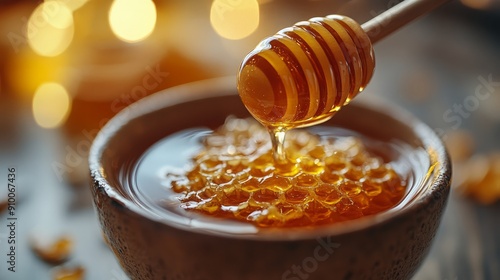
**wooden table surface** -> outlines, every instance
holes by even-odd
[[[456,128],[443,117],[444,113],[463,101],[473,93],[479,82],[478,77],[492,75],[493,79],[500,82],[500,36],[497,29],[488,29],[484,22],[477,23],[477,17],[458,11],[455,16],[443,12],[421,20],[377,45],[377,67],[375,76],[364,94],[375,94],[387,98],[411,111],[434,128],[449,131],[456,129],[467,129],[475,136],[478,152],[485,153],[500,149],[500,94],[498,86],[490,99],[480,104],[478,109],[461,119],[460,126]],[[17,193],[18,199],[16,237],[16,273],[7,271],[7,212],[0,213],[0,280],[30,279],[43,280],[50,279],[53,267],[40,261],[30,250],[30,238],[34,236],[54,236],[64,233],[74,239],[75,251],[68,264],[80,264],[86,268],[86,279],[127,279],[102,239],[94,210],[88,203],[89,194],[86,187],[76,190],[64,181],[59,181],[53,169],[53,163],[60,161],[67,155],[67,145],[61,133],[39,129],[33,122],[29,111],[17,108],[12,104],[1,103],[0,108],[1,129],[0,134],[0,195],[5,195],[6,172],[9,165],[17,168]],[[444,217],[432,247],[428,256],[415,276],[414,280],[435,279],[445,280],[500,279],[500,203],[484,206],[452,192]]]

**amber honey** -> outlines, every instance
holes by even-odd
[[[331,137],[321,137],[306,131],[290,131],[284,143],[288,160],[285,164],[276,164],[272,154],[272,145],[266,130],[255,121],[231,118],[216,131],[204,138],[201,150],[192,158],[189,169],[166,172],[166,185],[177,193],[181,208],[217,217],[239,220],[252,223],[260,227],[294,227],[326,224],[350,220],[378,213],[394,206],[401,200],[406,191],[406,184],[389,164],[384,162],[381,158],[370,153],[362,142],[356,137],[335,138]]]

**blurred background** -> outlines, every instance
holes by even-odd
[[[395,0],[360,0],[340,1],[318,0],[71,0],[0,0],[0,187],[0,279],[53,279],[61,265],[71,268],[82,266],[86,279],[127,279],[103,241],[88,191],[87,156],[92,140],[103,125],[116,113],[142,98],[160,90],[193,81],[236,74],[241,60],[261,40],[298,21],[330,14],[344,14],[362,23],[400,2]],[[447,143],[454,162],[454,190],[434,246],[415,279],[500,279],[500,226],[498,222],[500,191],[500,90],[500,0],[461,0],[452,2],[385,39],[375,47],[377,66],[371,82],[362,95],[377,95],[408,109],[431,126]],[[17,272],[7,271],[8,238],[6,202],[8,193],[6,186],[10,166],[16,168]],[[69,237],[72,248],[69,260],[46,263],[31,249],[41,238],[44,243],[64,236]]]

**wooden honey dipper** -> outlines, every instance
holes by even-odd
[[[354,97],[366,87],[373,74],[375,62],[372,44],[378,41],[409,22],[433,10],[449,0],[406,0],[370,20],[361,26],[353,20],[345,16],[333,15],[325,17],[316,17],[281,30],[277,34],[265,39],[251,52],[243,60],[238,77],[238,89],[243,103],[257,120],[274,131],[275,138],[284,138],[284,131],[289,128],[308,126],[328,120],[343,106],[350,102]]]

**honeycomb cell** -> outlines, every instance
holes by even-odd
[[[358,195],[362,190],[361,184],[359,182],[349,181],[344,181],[340,186],[340,190],[345,193],[350,197],[356,195]]]
[[[210,158],[202,160],[199,164],[200,169],[200,173],[204,174],[209,175],[216,173],[216,172],[221,170],[224,168],[224,164],[221,161]]]
[[[202,149],[192,159],[192,163],[184,171],[166,172],[164,185],[168,185],[173,192],[177,194],[182,209],[221,218],[233,219],[254,224],[259,227],[293,227],[321,225],[346,221],[385,211],[398,203],[406,192],[406,183],[392,168],[390,164],[371,154],[360,140],[352,137],[335,138],[331,137],[322,138],[305,131],[297,131],[290,134],[285,143],[288,162],[275,163],[272,153],[269,135],[265,129],[252,120],[230,118],[225,124],[202,141]],[[252,155],[242,156],[241,151],[254,150]],[[246,150],[251,146],[258,148]]]
[[[206,183],[206,181],[207,180],[198,178],[198,179],[190,181],[189,184],[190,188],[188,189],[192,190],[196,190],[194,191],[200,190],[205,187]],[[183,186],[187,186],[186,184]]]
[[[362,171],[359,167],[351,167],[346,170],[344,174],[344,177],[352,181],[359,181],[364,178],[364,175]]]
[[[251,218],[252,214],[257,212],[261,210],[258,209],[262,209],[260,207],[252,206],[247,202],[239,205],[238,210],[233,212],[234,216],[235,219],[245,221],[251,221]]]
[[[342,193],[337,189],[333,189],[331,192],[326,195],[326,197],[321,200],[324,203],[331,206],[335,205],[341,201],[345,198],[344,194]]]
[[[197,192],[195,191],[188,191],[183,195],[182,200],[186,201],[187,202],[193,202],[197,203],[202,201],[201,200],[197,194]]]
[[[344,160],[343,159],[344,156],[343,153],[337,153],[333,155],[326,158],[325,161],[325,165],[329,170],[334,171],[340,172],[344,170],[347,166]]]
[[[290,179],[285,177],[275,175],[264,179],[261,181],[260,185],[262,189],[266,189],[277,193],[286,191],[290,188],[292,187],[292,183]]]
[[[228,194],[225,194],[222,201],[222,204],[231,206],[237,206],[241,204],[242,203],[247,202],[250,196],[250,193],[239,189],[236,190]]]
[[[303,213],[302,211],[298,206],[294,205],[293,206],[288,204],[278,204],[277,207],[281,213],[282,219],[285,223],[285,221],[296,220],[302,218],[304,214]]]
[[[320,180],[324,183],[336,185],[340,183],[343,179],[344,178],[340,175],[336,173],[334,173],[328,170],[324,170],[320,175]]]
[[[198,180],[202,180],[205,178],[204,176],[200,174],[200,171],[197,165],[196,168],[194,168],[188,172],[187,172],[185,176],[188,180],[193,181]],[[173,176],[177,176],[177,178],[178,178],[182,176],[176,174]]]
[[[306,200],[310,198],[309,191],[299,187],[292,187],[292,188],[285,192],[285,198],[286,202],[293,204],[303,204]]]
[[[308,174],[301,174],[296,177],[295,185],[299,187],[308,188],[315,187],[318,183],[316,176],[315,176]]]
[[[332,212],[331,210],[315,200],[305,205],[304,210],[305,213],[311,221],[315,221],[320,222],[325,220],[329,218]]]
[[[368,208],[370,203],[369,197],[365,194],[365,193],[361,192],[359,194],[352,196],[350,196],[355,206],[362,210]]]
[[[200,200],[208,200],[213,198],[216,194],[214,189],[213,188],[209,188],[207,187],[197,192],[197,195]]]
[[[367,160],[365,155],[363,154],[357,154],[357,155],[353,157],[350,161],[351,165],[352,165],[359,168],[359,167],[363,167],[361,166],[365,165],[366,161]]]
[[[370,181],[365,181],[361,184],[363,184],[363,189],[364,193],[368,196],[373,197],[380,195],[382,191],[383,187],[378,183]]]
[[[327,197],[330,193],[334,191],[336,187],[328,184],[322,184],[320,185],[314,189],[314,192],[319,200],[322,200]]]
[[[172,188],[174,192],[178,192],[178,193],[186,191],[192,187],[187,183],[188,184],[181,182],[183,181],[179,180],[177,181],[171,181],[171,188]]]
[[[290,161],[283,163],[275,163],[275,169],[274,173],[280,175],[280,176],[291,177],[297,175],[300,171],[300,167],[297,163]]]
[[[259,181],[255,178],[251,178],[246,181],[244,181],[241,185],[241,189],[249,193],[257,191],[260,189],[260,185]]]
[[[319,174],[324,168],[324,164],[320,159],[316,159],[308,157],[302,157],[301,156],[299,165],[300,167],[302,172],[310,174]]]
[[[271,153],[264,153],[255,159],[250,163],[250,167],[253,169],[264,170],[268,169],[271,167],[273,167],[274,160]]]
[[[323,148],[324,147],[318,146],[312,149],[312,150],[308,152],[308,156],[312,158],[313,159],[317,159],[321,160],[324,157],[326,153]]]
[[[260,202],[264,202],[271,203],[275,202],[278,198],[279,197],[279,193],[268,189],[261,189],[258,191],[253,193],[252,196],[255,201]]]
[[[244,165],[241,160],[237,159],[233,160],[231,160],[227,161],[226,169],[226,173],[233,174],[237,174],[241,172],[246,171],[248,168],[248,166]]]
[[[274,168],[270,167],[263,169],[251,168],[248,172],[248,174],[252,177],[256,178],[260,178],[265,177],[269,175],[273,172]]]
[[[221,206],[220,204],[215,201],[211,200],[209,201],[205,201],[199,205],[201,205],[201,210],[202,210],[210,214],[211,214],[219,210]]]
[[[363,212],[361,210],[358,206],[351,204],[340,204],[339,202],[339,207],[337,207],[337,210],[340,214],[344,221],[347,220],[356,219],[364,216]]]
[[[233,180],[233,176],[230,175],[232,174],[227,173],[223,173],[218,175],[213,178],[213,182],[218,185],[221,185],[229,183]]]

